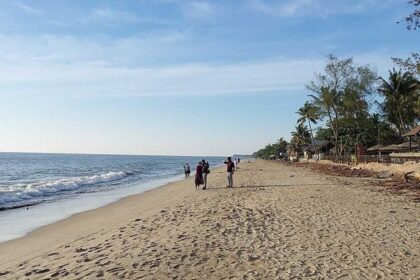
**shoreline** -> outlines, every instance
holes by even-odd
[[[179,175],[170,177],[150,180],[150,181],[134,183],[130,185],[120,188],[90,193],[84,193],[75,198],[63,198],[49,202],[43,202],[26,206],[13,208],[0,211],[0,220],[2,225],[12,222],[23,223],[12,232],[2,233],[9,235],[5,237],[0,237],[0,244],[9,241],[26,236],[29,233],[39,228],[68,218],[74,215],[109,205],[129,196],[143,193],[143,192],[184,179]],[[44,216],[46,212],[48,216]]]
[[[103,219],[95,219],[99,216],[101,216],[108,211],[117,211],[122,205],[132,204],[134,200],[144,201],[149,199],[153,202],[158,202],[153,200],[154,195],[162,198],[156,194],[164,190],[170,191],[169,188],[174,187],[178,184],[192,179],[194,176],[178,178],[180,175],[170,178],[165,179],[174,180],[145,190],[138,193],[127,195],[114,201],[95,208],[72,214],[69,216],[53,222],[41,226],[29,231],[24,235],[13,239],[0,242],[0,264],[6,264],[14,261],[12,260],[5,262],[2,257],[2,252],[13,251],[16,256],[20,257],[28,254],[25,249],[17,253],[9,248],[21,247],[29,248],[28,244],[35,243],[42,246],[35,250],[40,253],[43,252],[42,247],[46,245],[50,242],[45,235],[56,235],[57,232],[63,235],[53,240],[56,242],[67,242],[96,232],[98,227],[103,227],[109,225],[110,216]],[[66,229],[74,226],[83,227],[86,229],[78,233],[67,231],[71,233],[66,235]],[[147,211],[154,208],[149,206],[150,202],[145,204],[146,208],[143,210]],[[212,171],[221,167],[212,167]],[[34,250],[32,247],[29,251]],[[66,228],[63,231],[62,227]]]
[[[119,201],[120,200],[133,195],[137,195],[169,184],[175,182],[182,181],[186,179],[183,174],[180,174],[167,177],[152,179],[148,181],[139,181],[120,188],[112,189],[90,193],[83,193],[75,198],[66,198],[58,199],[54,201],[50,201],[13,208],[0,211],[0,244],[20,238],[24,237],[31,232],[40,228],[63,220],[80,213],[97,209]],[[10,225],[13,225],[12,230],[6,228]],[[221,167],[221,164],[210,169]],[[191,175],[194,176],[194,171]]]
[[[208,191],[196,191],[193,182],[194,176],[128,197],[100,208],[76,214],[64,220],[42,227],[21,238],[0,244],[0,274],[5,279],[54,279],[97,278],[192,279],[203,277],[210,279],[249,279],[258,278],[271,279],[299,277],[323,278],[374,278],[380,275],[384,278],[409,278],[419,274],[418,224],[419,210],[415,203],[405,198],[378,191],[363,180],[318,174],[301,168],[263,161],[241,163],[240,168],[235,174],[233,189],[226,189],[226,175],[223,167],[214,168],[210,174]]]

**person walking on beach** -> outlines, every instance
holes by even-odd
[[[234,164],[231,159],[231,157],[228,157],[226,161],[224,161],[224,165],[225,163],[227,167],[227,171],[228,185],[227,187],[233,188],[233,179],[234,167],[235,169]]]
[[[184,169],[185,177],[189,177],[190,173],[190,167],[188,163],[187,162],[184,166]]]
[[[206,190],[207,186],[207,176],[210,172],[208,160],[207,163],[203,158],[202,162],[203,168],[203,179],[204,185],[203,190]]]
[[[203,184],[203,166],[201,160],[196,167],[195,184],[196,190],[198,190],[200,185]]]

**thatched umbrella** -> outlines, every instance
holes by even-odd
[[[408,132],[402,135],[404,137],[409,137],[409,150],[411,153],[412,149],[412,137],[419,136],[420,136],[420,125],[417,126]]]
[[[373,146],[367,149],[368,152],[378,152],[384,147],[386,146],[384,146],[379,144],[374,146]]]

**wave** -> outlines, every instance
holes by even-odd
[[[119,180],[134,174],[133,172],[115,171],[91,176],[89,176],[41,181],[28,184],[16,184],[0,189],[0,210],[27,206],[29,204],[35,204],[41,200],[45,199],[47,197],[54,196],[62,192],[76,191],[81,188],[92,186],[98,184]],[[11,205],[5,207],[6,203]]]

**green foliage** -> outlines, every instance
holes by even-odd
[[[388,145],[401,142],[401,138],[398,134],[396,130],[377,113],[374,113],[368,118],[365,124],[365,130],[366,132],[362,139],[362,143],[367,147],[370,147],[378,144],[383,145]]]
[[[378,144],[386,145],[403,141],[401,135],[416,125],[420,116],[420,109],[419,82],[411,71],[404,72],[395,70],[391,71],[388,80],[380,78],[381,84],[377,84],[377,78],[375,73],[369,66],[355,66],[351,58],[340,60],[330,54],[323,73],[316,76],[316,80],[309,83],[306,87],[314,93],[310,96],[319,111],[317,116],[324,122],[325,126],[318,129],[315,138],[321,140],[333,141],[336,147],[335,151],[336,155],[342,155],[346,147],[353,147],[357,144],[362,144],[368,147]],[[377,104],[381,114],[371,112],[372,104]],[[307,101],[298,112],[303,112],[303,108],[307,107]],[[374,92],[378,92],[382,95],[379,100]],[[301,116],[297,122],[302,122],[305,118]]]
[[[376,83],[377,79],[376,73],[368,66],[355,66],[352,58],[340,59],[331,54],[327,58],[323,73],[317,73],[315,80],[308,83],[306,88],[312,92],[311,96],[312,102],[307,102],[296,112],[299,116],[296,129],[292,134],[291,145],[297,149],[315,139],[333,141],[336,155],[342,155],[344,146],[351,146],[361,142],[366,146],[372,146],[378,144],[386,145],[402,141],[402,134],[418,124],[420,120],[420,54],[414,52],[408,59],[392,58],[395,64],[405,71],[390,71],[388,79],[378,78],[381,82],[378,88]],[[420,0],[410,0],[406,2],[415,9],[404,19],[408,30],[417,30],[420,26]],[[266,146],[255,154],[270,155],[277,151],[275,144]],[[320,120],[326,125],[317,129],[314,138],[312,124],[316,124]],[[371,106],[373,102],[379,105],[380,113],[371,113]],[[374,92],[379,92],[384,100],[375,100]],[[309,127],[309,132],[305,125],[305,121]]]
[[[298,109],[296,113],[300,116],[298,120],[296,121],[299,123],[303,123],[307,122],[311,123],[316,124],[319,118],[319,108],[313,103],[309,103],[307,100],[302,107]]]
[[[367,147],[373,146],[378,144],[387,145],[400,142],[404,139],[400,136],[417,125],[420,120],[420,91],[419,72],[415,72],[413,66],[419,68],[419,56],[412,55],[416,62],[411,61],[399,61],[403,63],[411,63],[411,69],[389,71],[389,77],[385,79],[377,76],[375,72],[368,66],[358,66],[354,64],[352,58],[340,59],[332,55],[329,55],[323,72],[316,75],[316,79],[308,83],[306,87],[313,93],[309,96],[312,101],[307,101],[296,112],[299,116],[297,120],[297,125],[291,135],[290,146],[297,152],[304,145],[312,144],[316,150],[314,139],[332,141],[335,148],[335,155],[340,156],[349,148],[353,148],[358,144],[362,144]],[[254,154],[259,157],[267,158],[285,151],[287,143],[282,137],[278,143],[268,145]],[[321,122],[322,126],[315,129],[311,126]],[[375,112],[372,108],[372,104],[376,104],[379,111]]]
[[[277,156],[281,153],[286,153],[288,144],[288,142],[281,137],[281,138],[278,139],[276,143],[267,145],[262,149],[259,150],[253,154],[254,157],[268,159],[271,155]]]
[[[394,69],[389,72],[389,76],[388,81],[380,77],[382,83],[378,89],[379,92],[383,95],[384,99],[383,103],[380,106],[382,112],[386,120],[398,130],[401,135],[417,125],[417,121],[419,118],[419,97],[420,99],[419,83],[412,74],[413,73],[407,71],[403,73],[401,70],[397,71]]]
[[[307,100],[302,107],[296,112],[300,117],[298,118],[297,123],[300,125],[304,125],[305,122],[307,122],[309,126],[309,130],[311,142],[313,146],[314,150],[316,150],[315,142],[312,140],[314,139],[313,134],[312,125],[310,124],[316,124],[320,117],[320,108],[316,105],[313,103],[309,103]]]
[[[346,142],[352,142],[353,139],[358,139],[363,132],[363,124],[369,115],[370,105],[367,98],[373,96],[375,91],[376,73],[368,66],[356,66],[353,62],[353,58],[339,59],[333,55],[329,55],[323,73],[316,74],[316,79],[307,84],[307,89],[314,93],[310,96],[319,110],[318,114],[321,120],[324,120],[326,124],[330,129],[335,147],[335,154],[337,155],[343,151],[338,150],[339,142],[341,142],[344,134],[346,137]]]
[[[327,127],[320,127],[317,131],[316,136],[315,134],[315,139],[320,140],[325,140],[330,141],[334,138],[332,130],[330,126],[325,126]]]
[[[295,127],[295,131],[294,131],[290,134],[292,135],[291,144],[292,145],[296,148],[300,147],[300,146],[308,144],[311,142],[310,139],[310,134],[307,127],[304,124],[300,123]]]

